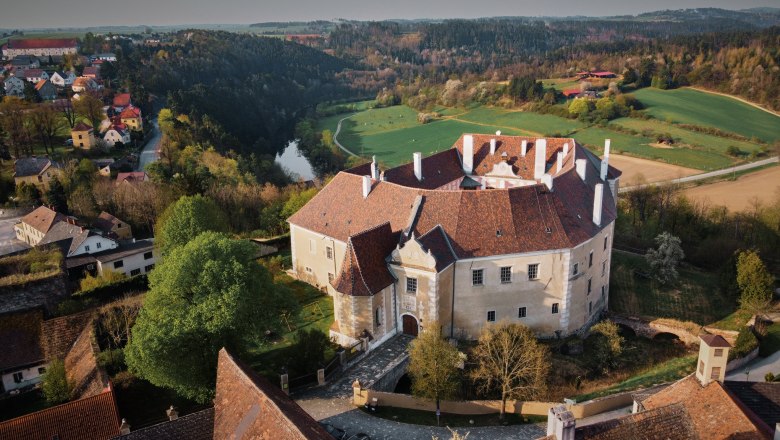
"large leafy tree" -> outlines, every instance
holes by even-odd
[[[199,195],[184,196],[167,208],[158,221],[156,228],[157,244],[162,254],[167,255],[174,248],[184,245],[202,232],[208,231],[223,232],[228,232],[227,222],[224,215],[210,198]]]
[[[409,360],[408,372],[412,380],[412,393],[417,396],[435,399],[438,413],[440,399],[446,399],[454,396],[460,384],[460,375],[459,366],[463,360],[457,348],[450,344],[441,336],[439,323],[430,322],[423,332],[412,342],[409,348]]]
[[[521,324],[503,321],[497,324],[483,327],[478,343],[472,354],[478,367],[471,372],[472,378],[476,380],[483,392],[488,393],[499,390],[501,397],[500,419],[504,418],[507,399],[536,399],[542,396],[546,389],[546,381],[550,366],[549,356],[546,348],[538,342],[534,334],[528,327]]]
[[[150,288],[125,350],[126,360],[130,371],[157,385],[174,389],[182,395],[206,404],[214,395],[218,351],[223,347],[241,354],[268,330],[276,330],[280,325],[280,315],[284,312],[296,312],[297,304],[286,288],[274,284],[268,271],[255,260],[256,249],[251,243],[232,239],[222,234],[205,232],[183,246],[173,249],[149,276]]]
[[[99,98],[92,94],[88,93],[83,93],[79,98],[73,102],[73,107],[77,115],[89,121],[96,133],[99,130],[101,121],[104,119],[103,107],[103,103]]]
[[[663,232],[655,238],[657,248],[648,249],[645,257],[649,265],[652,275],[662,284],[670,283],[676,281],[678,276],[677,267],[685,256],[681,244],[681,240],[667,232]]]
[[[737,283],[741,292],[740,299],[740,306],[744,309],[754,314],[760,314],[766,311],[769,307],[773,296],[772,289],[774,282],[774,278],[769,272],[757,252],[753,250],[740,252],[737,258]]]

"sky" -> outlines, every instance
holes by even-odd
[[[598,16],[633,14],[657,10],[708,7],[735,9],[769,6],[780,7],[780,0],[588,0],[325,0],[121,0],[4,0],[0,13],[0,28],[10,29],[76,27],[92,27],[126,25],[234,24],[245,24],[272,21],[299,21],[343,19],[376,20],[399,18],[470,18],[500,16],[568,16],[575,15]]]

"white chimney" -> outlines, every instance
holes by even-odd
[[[587,160],[585,159],[578,159],[575,161],[576,167],[576,171],[580,178],[584,181],[586,180],[586,174]]]
[[[593,214],[593,223],[599,226],[601,225],[603,204],[604,186],[601,182],[595,185],[594,197]]]
[[[552,436],[558,440],[575,440],[576,420],[571,412],[567,410],[564,404],[549,408],[548,413],[547,435],[548,437]]]
[[[522,143],[521,156],[524,157],[526,156],[527,150],[527,140],[523,140]]]
[[[369,194],[371,190],[371,180],[370,176],[362,176],[362,187],[363,197],[366,198]]]
[[[496,139],[491,139],[490,142],[490,154],[493,155],[495,154],[496,148]]]
[[[563,151],[564,156],[568,154],[569,150],[569,144],[564,142]]]
[[[611,140],[609,139],[605,139],[604,157],[607,159],[609,158],[610,152],[610,148]]]
[[[473,170],[474,141],[473,136],[471,135],[464,135],[463,146],[463,171],[467,174],[472,174]]]
[[[375,180],[379,180],[379,172],[378,167],[376,161],[376,156],[372,156],[371,171],[371,178]]]
[[[560,172],[561,168],[562,170],[563,163],[563,159],[564,153],[560,152],[558,152],[557,155],[557,171],[555,172]]]
[[[546,164],[546,139],[537,139],[534,146],[535,152],[534,179],[536,180],[540,179],[545,172]]]
[[[607,158],[605,158],[601,161],[600,176],[601,180],[606,180],[607,175],[608,171],[608,165]]]
[[[553,180],[552,176],[548,173],[547,173],[543,175],[541,179],[542,183],[546,185],[549,191],[552,191],[553,187]]]
[[[780,440],[780,423],[776,423],[773,438],[773,440]]]
[[[130,426],[127,422],[126,419],[123,418],[121,422],[120,429],[120,435],[126,435],[130,434]]]
[[[414,166],[414,173],[416,178],[420,181],[422,180],[422,166],[421,162],[422,158],[422,154],[419,152],[415,152],[414,154],[413,152]]]

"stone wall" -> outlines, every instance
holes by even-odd
[[[42,307],[49,313],[54,313],[58,304],[69,297],[64,272],[47,278],[16,285],[6,286],[0,287],[0,314],[22,311]]]

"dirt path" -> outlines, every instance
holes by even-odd
[[[701,171],[695,169],[683,167],[655,161],[622,155],[612,154],[610,157],[609,164],[622,171],[621,186],[631,186],[639,184],[643,179],[645,183],[652,183],[670,180],[700,173]]]
[[[758,109],[776,116],[780,116],[780,113],[774,111],[766,108],[760,105],[739,97],[732,95],[714,91],[709,90],[697,87],[688,86],[687,88],[710,94],[718,95],[726,97],[737,100]]]
[[[775,166],[770,168],[741,176],[735,181],[726,181],[690,188],[683,191],[686,196],[693,200],[705,202],[712,205],[726,206],[731,211],[747,211],[753,209],[755,201],[765,204],[770,203],[780,195],[780,166]]]

